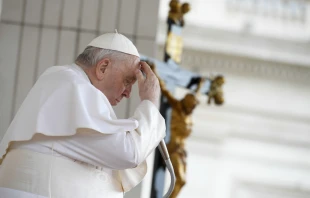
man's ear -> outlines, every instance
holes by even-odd
[[[106,73],[106,69],[111,63],[111,61],[107,58],[105,58],[103,59],[97,63],[96,68],[96,78],[97,76],[98,80],[102,80],[104,77],[105,71]]]

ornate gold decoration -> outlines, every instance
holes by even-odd
[[[170,197],[173,198],[177,197],[182,187],[185,185],[186,181],[185,175],[186,173],[186,158],[185,141],[187,137],[191,134],[193,125],[192,118],[192,113],[195,108],[199,103],[197,96],[202,85],[205,79],[201,79],[194,93],[190,93],[186,94],[184,98],[178,101],[167,89],[164,82],[158,75],[155,68],[154,63],[148,62],[154,72],[158,77],[162,93],[168,100],[169,103],[172,108],[172,112],[170,126],[171,135],[170,137],[170,141],[167,146],[172,164],[175,172],[176,178],[176,182],[175,187]]]
[[[170,10],[168,16],[168,33],[166,41],[166,52],[169,56],[171,58],[177,63],[180,63],[181,61],[182,52],[183,48],[183,39],[181,34],[182,32],[182,28],[184,25],[184,20],[183,16],[190,10],[190,6],[187,2],[182,4],[177,0],[171,0],[169,6],[170,6]]]
[[[168,34],[167,38],[166,47],[166,51],[175,62],[180,63],[181,61],[183,45],[183,40],[181,35],[179,35],[172,31],[171,30]]]
[[[222,105],[224,102],[224,100],[222,86],[224,84],[225,80],[223,76],[221,75],[217,75],[219,76],[212,77],[211,80],[211,84],[210,89],[207,95],[208,95],[208,104],[212,103],[211,102],[211,100],[214,100],[215,104],[218,105]]]
[[[190,5],[189,3],[185,3],[181,4],[178,0],[171,0],[169,4],[170,8],[168,15],[168,19],[172,21],[174,22],[172,23],[182,26],[184,26],[184,21],[183,16],[190,11]]]

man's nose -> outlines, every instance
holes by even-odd
[[[126,98],[130,98],[130,97],[132,86],[128,86],[125,90],[123,94]]]

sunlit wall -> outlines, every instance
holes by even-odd
[[[310,61],[309,57],[310,47],[310,29],[309,1],[295,0],[193,0],[188,1],[191,5],[191,11],[185,15],[185,26],[183,30],[184,48],[181,67],[208,76],[220,73],[225,76],[224,92],[225,102],[223,106],[207,105],[205,96],[200,97],[201,104],[197,107],[193,115],[194,129],[186,144],[188,154],[187,165],[187,182],[178,197],[243,198],[256,198],[260,197],[277,198],[303,198],[310,197],[310,131]],[[158,37],[159,46],[157,55],[158,59],[163,59],[163,50],[166,37],[167,26],[165,22],[169,8],[169,0],[161,0],[160,7]],[[175,96],[181,99],[187,91],[183,89],[176,89]],[[167,176],[167,186],[169,181]]]

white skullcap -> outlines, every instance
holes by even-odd
[[[141,57],[140,56],[137,49],[134,45],[128,38],[123,35],[118,33],[115,29],[116,33],[107,33],[93,39],[88,45],[89,46],[98,47],[96,48],[101,48],[118,51],[121,52],[139,57]]]

